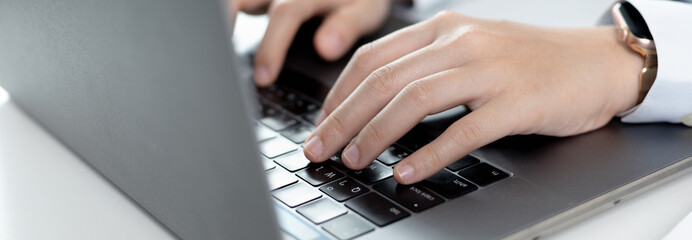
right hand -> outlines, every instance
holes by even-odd
[[[515,23],[474,18],[451,12],[444,12],[429,20],[412,25],[363,46],[357,51],[328,94],[313,133],[305,142],[304,153],[312,162],[323,162],[343,148],[342,159],[346,166],[354,170],[364,169],[385,150],[427,116],[464,104],[472,111],[452,124],[434,140],[399,162],[394,169],[394,177],[400,184],[412,184],[425,179],[478,148],[506,136],[536,134],[554,136],[571,136],[595,130],[607,124],[613,116],[635,106],[638,97],[639,77],[645,59],[618,40],[615,26],[591,28],[548,28]]]
[[[340,58],[361,36],[374,32],[383,22],[388,12],[390,0],[242,0],[234,0],[235,8],[241,11],[253,14],[267,12],[269,16],[269,22],[264,36],[257,50],[254,61],[254,79],[257,85],[264,86],[272,84],[278,75],[282,66],[289,47],[295,35],[302,23],[315,16],[324,16],[324,20],[314,36],[313,43],[318,54],[325,60],[332,61]]]

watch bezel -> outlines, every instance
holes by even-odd
[[[640,13],[628,2],[617,2],[612,10],[613,19],[617,27],[620,40],[624,41],[637,48],[641,48],[640,50],[642,54],[645,49],[655,49],[653,38],[646,23]],[[635,34],[630,26],[635,27],[639,33]]]

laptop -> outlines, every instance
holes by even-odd
[[[408,186],[397,185],[391,178],[391,167],[398,161],[430,141],[451,122],[465,114],[463,108],[428,117],[362,171],[352,171],[342,167],[337,156],[322,164],[309,164],[301,156],[301,141],[313,128],[314,114],[340,67],[340,63],[328,64],[315,59],[307,46],[294,45],[277,85],[266,89],[254,89],[249,78],[240,73],[249,70],[234,52],[230,39],[233,25],[228,19],[226,1],[132,0],[111,1],[97,0],[87,2],[74,0],[43,2],[12,0],[0,3],[0,83],[23,110],[182,239],[517,239],[538,238],[630,198],[639,193],[692,170],[692,129],[670,124],[623,125],[616,119],[602,129],[573,137],[514,136],[501,139],[470,154],[424,182]],[[310,22],[298,35],[310,40]],[[392,18],[384,30],[398,23]]]

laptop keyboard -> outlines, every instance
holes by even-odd
[[[303,154],[302,144],[314,130],[314,124],[321,105],[319,101],[297,91],[277,86],[259,89],[257,97],[260,103],[257,110],[259,114],[255,128],[264,167],[273,197],[327,232],[339,239],[351,239],[365,234],[441,204],[448,200],[466,195],[510,176],[510,174],[471,155],[466,156],[429,178],[419,183],[411,185],[400,185],[393,178],[393,166],[424,144],[419,142],[414,143],[398,142],[388,148],[366,168],[356,171],[348,169],[341,162],[341,152],[320,164],[311,163]]]

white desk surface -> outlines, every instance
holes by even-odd
[[[175,239],[166,229],[107,180],[34,122],[0,89],[0,239]],[[639,196],[545,238],[551,239],[659,239],[672,229],[692,208],[692,174],[688,174],[649,191]],[[494,18],[502,18],[536,24],[544,23],[546,18],[568,18],[562,22],[550,21],[553,26],[590,26],[611,2],[593,0],[568,3],[562,1],[536,0],[528,1],[470,0],[456,6],[444,6],[463,13]],[[526,8],[532,4],[540,5],[545,9],[559,9],[559,11],[542,14],[531,14],[537,10]],[[502,9],[515,9],[511,14],[504,14]],[[422,15],[434,12],[427,8]],[[495,11],[483,10],[494,7]],[[511,5],[497,6],[507,2]]]

